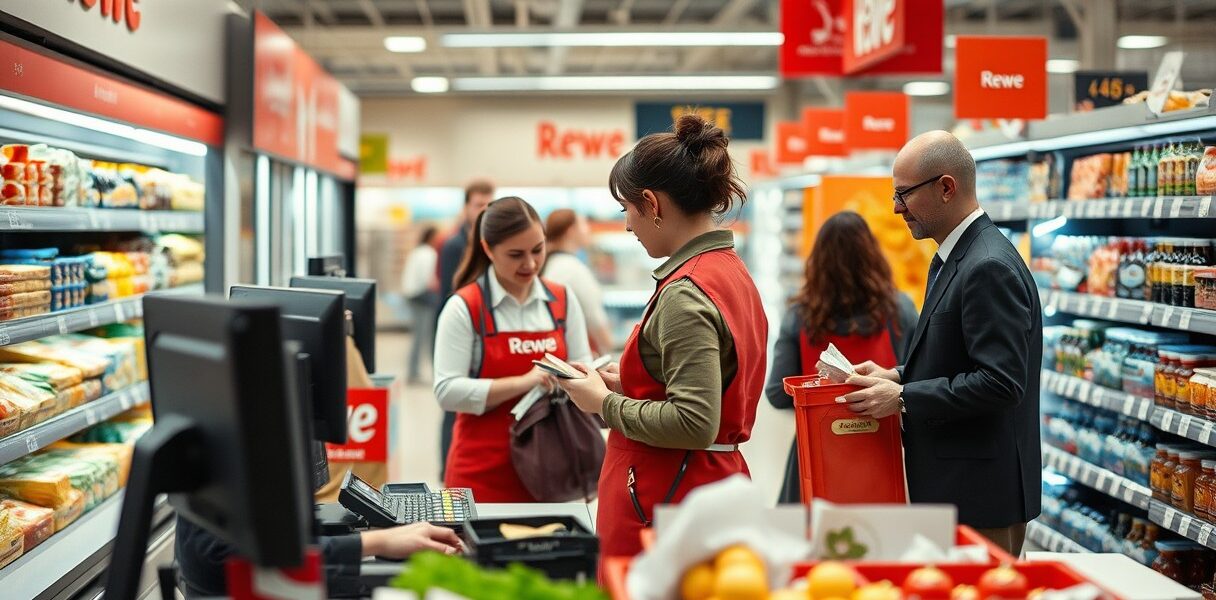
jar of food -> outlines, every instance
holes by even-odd
[[[1155,371],[1155,388],[1154,403],[1164,408],[1174,409],[1176,405],[1175,401],[1176,383],[1175,375],[1179,365],[1177,355],[1173,346],[1164,346],[1158,349],[1159,362]]]
[[[1206,418],[1210,420],[1216,420],[1216,368],[1201,368],[1194,371],[1199,378],[1199,382],[1198,386],[1192,388],[1192,399],[1198,394],[1206,398],[1205,402],[1206,410]],[[1195,375],[1192,378],[1192,385],[1195,386]]]
[[[1192,374],[1185,381],[1179,380],[1178,384],[1180,389],[1179,393],[1188,395],[1192,414],[1203,418],[1207,418],[1207,405],[1208,388],[1205,382],[1205,378],[1201,371],[1206,368],[1211,368],[1216,365],[1216,353],[1201,356],[1192,369]],[[1197,383],[1195,375],[1198,371],[1201,374]]]
[[[1194,514],[1207,521],[1212,521],[1211,502],[1213,494],[1216,490],[1213,486],[1216,482],[1216,460],[1201,460],[1201,474],[1196,480],[1194,489],[1193,510]]]
[[[1182,554],[1187,548],[1182,542],[1164,542],[1160,541],[1156,543],[1156,549],[1159,554],[1152,564],[1152,569],[1165,576],[1176,581],[1182,576]]]
[[[1185,351],[1178,354],[1178,366],[1174,374],[1175,390],[1174,396],[1175,410],[1191,414],[1206,415],[1206,405],[1202,411],[1196,412],[1197,407],[1193,402],[1189,384],[1196,368],[1205,368],[1211,366],[1216,355],[1216,347],[1206,346],[1188,346]],[[1206,395],[1202,400],[1206,402]]]
[[[1207,267],[1195,270],[1195,307],[1205,309],[1216,310],[1216,268]]]
[[[1173,473],[1172,480],[1171,502],[1174,507],[1192,513],[1194,494],[1194,484],[1199,475],[1201,468],[1199,452],[1183,451],[1180,455],[1180,460]]]
[[[1162,490],[1163,496],[1162,501],[1168,503],[1172,503],[1172,494],[1174,475],[1181,461],[1180,453],[1183,447],[1171,445],[1167,451],[1167,458],[1162,467]]]
[[[1170,448],[1169,444],[1161,443],[1156,444],[1156,453],[1150,464],[1150,488],[1152,492],[1152,497],[1157,500],[1168,501],[1169,493],[1165,493],[1164,473],[1165,465],[1168,460],[1168,452]]]

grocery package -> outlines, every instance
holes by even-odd
[[[52,508],[70,505],[75,502],[71,482],[65,474],[27,470],[28,460],[20,459],[0,467],[0,493],[31,503]],[[84,498],[82,493],[79,498],[82,511]]]
[[[1209,146],[1204,148],[1202,158],[1199,165],[1196,168],[1196,193],[1200,195],[1210,195],[1216,193],[1216,146]]]
[[[1000,159],[978,162],[976,172],[976,188],[978,199],[982,204],[995,201],[1023,201],[1029,198],[1031,194],[1030,184],[1031,180],[1030,171],[1032,166],[1025,161]]]
[[[31,424],[41,422],[54,415],[56,404],[56,394],[50,386],[28,381],[16,375],[7,373],[0,373],[0,393],[6,394],[9,399],[21,401],[31,418]]]
[[[24,536],[24,551],[28,552],[54,534],[55,530],[54,510],[12,499],[1,499],[0,504],[0,519],[7,517],[11,525],[20,529]]]
[[[7,264],[0,264],[0,283],[12,284],[20,282],[35,281],[40,282],[36,285],[40,285],[44,280],[49,288],[50,278],[50,271],[49,267],[33,265]]]
[[[24,552],[24,533],[21,527],[17,525],[14,518],[4,513],[0,513],[0,567],[5,566],[20,557]]]
[[[1216,247],[1210,239],[1178,238],[1122,238],[1098,236],[1055,236],[1048,251],[1031,261],[1032,274],[1039,286],[1103,296],[1145,300],[1167,305],[1194,308],[1199,307],[1199,296],[1205,293],[1210,280],[1206,278],[1216,270]]]
[[[1113,167],[1113,154],[1103,153],[1078,158],[1073,160],[1067,200],[1081,200],[1102,198],[1106,197],[1108,181]]]
[[[163,287],[175,287],[200,282],[203,278],[203,266],[205,257],[203,243],[197,238],[176,234],[159,235],[156,240],[158,253],[167,256],[170,269],[169,279]]]
[[[1174,90],[1170,91],[1163,108],[1164,112],[1207,106],[1212,92],[1212,89],[1202,89],[1189,92]],[[1145,90],[1123,100],[1124,104],[1146,103],[1152,90]]]
[[[55,344],[56,336],[24,343],[0,347],[0,360],[8,362],[27,362],[31,363],[52,362],[79,369],[85,378],[91,379],[100,377],[113,368],[109,358],[88,353],[62,344]]]

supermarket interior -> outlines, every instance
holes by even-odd
[[[448,600],[1216,600],[1216,105],[1216,0],[0,0],[0,599],[50,600],[166,598]]]

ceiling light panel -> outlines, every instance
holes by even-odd
[[[452,89],[456,91],[474,92],[584,91],[670,91],[705,90],[772,90],[779,86],[780,79],[773,75],[721,75],[717,76],[551,76],[529,77],[460,77],[452,80]]]
[[[690,32],[657,31],[653,32],[619,31],[615,32],[546,32],[454,33],[444,34],[441,38],[441,45],[450,48],[554,47],[612,47],[645,46],[780,46],[785,38],[781,32],[754,32],[724,31]]]

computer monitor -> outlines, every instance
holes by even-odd
[[[284,338],[301,342],[301,352],[308,355],[307,364],[300,367],[308,370],[307,385],[301,388],[311,407],[314,440],[345,444],[347,438],[346,355],[344,305],[344,293],[326,290],[273,287],[233,286],[230,291],[230,298],[275,304],[280,308]]]
[[[351,312],[354,326],[353,334],[355,345],[358,349],[369,372],[375,372],[376,322],[376,280],[369,279],[311,276],[295,276],[290,279],[290,288],[326,289],[340,291],[345,294],[344,306],[346,310]]]
[[[305,474],[304,420],[291,384],[294,350],[285,351],[278,308],[272,305],[229,302],[218,299],[194,299],[150,296],[143,299],[148,371],[156,425],[135,444],[130,475],[107,579],[106,599],[135,600],[146,552],[153,502],[158,493],[167,493],[175,510],[233,546],[239,555],[263,567],[288,568],[301,565],[310,534],[312,510]]]
[[[311,257],[307,258],[307,274],[313,276],[319,276],[342,277],[346,276],[345,259],[344,255],[331,255]]]

